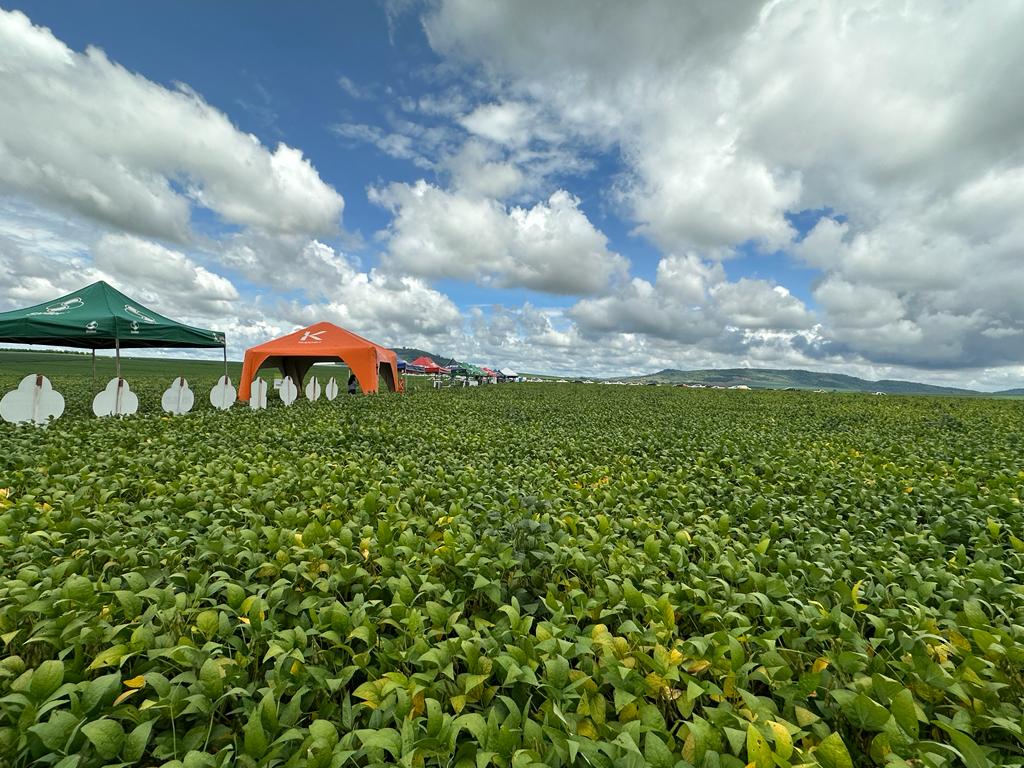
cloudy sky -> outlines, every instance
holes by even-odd
[[[42,301],[102,278],[170,316],[227,332],[233,358],[251,344],[324,318],[391,345],[418,346],[471,361],[540,372],[612,375],[677,367],[797,367],[997,389],[1024,383],[1024,3],[800,1],[706,3],[533,0],[277,4],[38,3],[0,2],[0,310]]]

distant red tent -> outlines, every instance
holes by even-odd
[[[434,374],[447,372],[447,369],[444,368],[435,363],[432,359],[426,356],[422,356],[410,362],[410,364],[422,369],[426,374]]]

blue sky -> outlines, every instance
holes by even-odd
[[[167,87],[183,82],[228,116],[240,130],[256,135],[268,147],[281,141],[298,148],[313,162],[321,177],[345,197],[344,229],[363,246],[352,248],[353,239],[343,236],[323,239],[361,258],[367,265],[376,263],[377,251],[372,235],[389,224],[390,215],[367,199],[367,187],[397,181],[412,182],[425,176],[422,168],[331,132],[331,126],[343,123],[377,126],[388,132],[390,118],[404,115],[403,100],[418,100],[460,83],[463,74],[450,71],[429,45],[417,14],[396,14],[390,22],[384,4],[316,2],[294,6],[261,3],[245,10],[226,4],[193,4],[186,14],[177,6],[87,2],[65,6],[14,2],[6,7],[20,9],[78,51],[96,45],[121,65]],[[598,222],[616,250],[631,255],[636,275],[653,277],[659,254],[605,205],[600,192],[606,173],[616,173],[616,157],[596,155],[593,173],[571,174],[572,189],[591,221]],[[567,307],[573,302],[571,296],[554,296],[522,289],[485,288],[463,281],[447,280],[439,284],[458,306],[529,303]],[[214,236],[223,230],[223,222],[201,208],[192,212],[195,227]]]
[[[0,130],[0,227],[0,309],[43,299],[93,278],[107,278],[172,314],[227,330],[237,357],[247,344],[326,318],[393,345],[416,345],[486,363],[559,373],[614,374],[672,367],[762,366],[838,370],[870,377],[899,376],[989,388],[1018,385],[1023,375],[1024,316],[1013,297],[1024,284],[1024,233],[1013,205],[1024,200],[1024,147],[1019,130],[1022,109],[1000,90],[1021,79],[1020,8],[984,14],[912,3],[901,13],[867,3],[749,2],[695,16],[680,4],[514,3],[437,0],[429,2],[269,4],[4,3],[0,12],[0,96],[10,111]],[[959,55],[941,58],[955,29]]]
[[[321,176],[343,195],[346,202],[345,227],[370,234],[388,222],[386,214],[366,200],[366,185],[384,179],[414,180],[418,174],[409,164],[338,138],[329,127],[340,122],[378,123],[401,95],[414,98],[427,90],[415,73],[438,66],[414,18],[398,21],[391,35],[383,7],[371,4],[312,3],[289,6],[262,2],[246,10],[227,4],[145,5],[131,2],[55,4],[45,3],[8,3],[25,11],[34,22],[50,27],[59,38],[78,51],[90,45],[101,47],[113,60],[170,89],[183,82],[228,116],[240,130],[256,135],[268,147],[280,141],[302,149],[313,161]],[[355,97],[338,83],[343,76],[368,93],[394,92],[386,101]],[[217,220],[200,209],[195,212],[207,226]]]

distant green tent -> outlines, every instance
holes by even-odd
[[[224,348],[226,364],[226,347],[224,334],[183,324],[158,314],[115,289],[102,280],[74,292],[45,303],[0,314],[0,343],[37,344],[92,349],[115,349],[118,353],[118,376],[120,376],[119,351],[123,348],[177,347],[182,348]]]
[[[476,366],[468,363],[463,363],[452,369],[451,373],[455,376],[484,377],[488,375],[483,370]]]

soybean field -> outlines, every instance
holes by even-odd
[[[211,364],[208,382],[197,381],[196,411],[174,419],[159,413],[159,396],[170,377],[133,379],[141,414],[122,420],[91,417],[92,382],[79,372],[53,378],[69,404],[65,417],[43,429],[0,424],[0,766],[98,766],[598,766],[715,767],[1024,765],[1024,404],[1014,401],[534,384],[361,397],[215,412],[204,398],[219,372]]]

